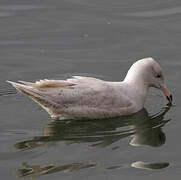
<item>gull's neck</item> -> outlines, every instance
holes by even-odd
[[[127,74],[123,82],[129,86],[129,88],[131,99],[133,99],[138,107],[139,107],[139,109],[143,108],[146,98],[148,93],[149,87],[144,76],[144,73],[143,73],[139,71],[134,69],[130,69]]]

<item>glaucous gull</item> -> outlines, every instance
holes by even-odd
[[[41,106],[50,114],[52,118],[65,119],[92,119],[111,118],[120,116],[125,115],[129,115],[137,112],[143,108],[150,87],[154,87],[161,90],[165,96],[168,100],[171,105],[172,101],[172,96],[169,91],[166,87],[164,83],[164,79],[162,71],[160,66],[154,59],[149,57],[136,61],[130,68],[125,78],[122,82],[112,82],[106,81],[91,77],[73,76],[72,78],[65,80],[41,80],[34,83],[27,82],[23,81],[18,81],[21,83],[10,82],[12,81],[6,81],[13,85],[17,90],[30,97],[34,101],[38,103]]]

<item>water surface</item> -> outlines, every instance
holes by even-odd
[[[44,179],[64,179],[68,180],[75,179],[150,179],[176,179],[180,178],[181,162],[180,153],[181,147],[179,140],[180,135],[181,89],[180,81],[181,73],[181,49],[181,4],[179,0],[154,1],[140,0],[131,1],[115,0],[110,1],[106,0],[99,1],[91,0],[54,0],[50,1],[34,0],[28,1],[16,0],[12,1],[8,0],[0,2],[0,77],[0,113],[1,117],[0,124],[0,174],[3,179],[12,180],[27,178]],[[20,94],[8,84],[5,80],[26,80],[32,81],[43,78],[64,79],[73,75],[81,75],[92,76],[111,81],[118,81],[123,79],[130,65],[137,59],[152,56],[162,65],[166,79],[166,84],[172,92],[174,99],[174,106],[168,107],[160,92],[154,89],[150,91],[145,107],[142,111],[132,116],[106,120],[82,121],[54,121],[50,119],[48,114],[32,101]]]

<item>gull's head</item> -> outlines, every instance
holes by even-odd
[[[132,65],[127,74],[125,78],[125,81],[138,84],[138,86],[153,87],[160,89],[164,95],[171,104],[172,100],[172,96],[166,86],[164,82],[164,78],[162,70],[160,66],[153,58],[149,57],[150,58],[145,58],[137,61]]]

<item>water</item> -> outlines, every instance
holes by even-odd
[[[20,0],[10,1],[0,1],[0,77],[0,112],[1,116],[0,125],[0,170],[1,178],[8,180],[22,179],[26,177],[38,179],[64,179],[68,180],[75,179],[150,179],[176,179],[180,178],[181,162],[180,154],[181,148],[179,141],[180,134],[181,88],[180,82],[181,72],[180,50],[181,44],[180,36],[181,28],[181,4],[179,0],[156,1],[140,0],[131,1],[115,0],[110,1],[106,0],[99,1],[91,0],[72,0],[60,1],[56,0],[48,1],[37,0],[25,1]],[[93,121],[52,121],[47,113],[29,99],[18,93],[8,84],[4,82],[8,80],[27,80],[32,81],[43,78],[60,78],[64,79],[73,75],[85,75],[97,77],[105,80],[118,81],[123,79],[129,67],[136,59],[153,56],[162,66],[166,79],[166,83],[174,97],[174,106],[168,108],[165,101],[158,90],[151,90],[144,109],[136,115],[109,120]]]

